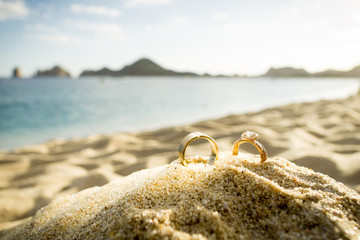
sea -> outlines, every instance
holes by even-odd
[[[358,93],[360,86],[359,79],[321,78],[284,78],[280,79],[262,78],[210,78],[172,77],[125,77],[121,78],[90,78],[68,79],[58,78],[0,79],[0,149],[7,150],[27,145],[36,144],[59,138],[77,138],[95,134],[110,134],[118,132],[133,132],[187,124],[206,119],[222,117],[227,115],[258,111],[267,108],[297,102],[306,102],[327,99],[343,98]]]

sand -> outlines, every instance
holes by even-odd
[[[230,151],[233,142],[240,137],[241,133],[246,130],[252,130],[260,133],[260,141],[266,148],[270,157],[281,156],[295,163],[326,174],[360,193],[360,95],[343,99],[294,104],[265,110],[260,112],[228,116],[223,118],[208,120],[189,125],[136,133],[120,133],[109,136],[94,135],[83,139],[55,140],[34,146],[30,146],[0,153],[0,231],[4,232],[29,220],[40,208],[45,206],[55,199],[60,199],[90,187],[103,185],[113,180],[119,181],[131,173],[142,169],[163,166],[177,158],[177,148],[181,139],[190,132],[200,131],[210,135],[218,142],[221,151]],[[196,154],[207,155],[209,151],[208,142],[199,140],[191,145],[188,151],[188,155]],[[243,144],[240,148],[241,152],[257,153],[253,146]]]
[[[327,176],[299,166],[281,158],[268,159],[265,163],[260,163],[260,158],[245,154],[234,157],[229,153],[222,153],[214,165],[202,164],[203,157],[196,157],[185,167],[178,160],[164,166],[136,172],[127,177],[112,182],[102,187],[93,187],[73,195],[58,199],[38,212],[33,218],[16,229],[4,232],[4,239],[356,239],[360,238],[360,195],[354,191]]]

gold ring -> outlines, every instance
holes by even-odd
[[[211,153],[209,159],[209,164],[213,164],[214,161],[218,159],[219,149],[214,139],[207,135],[203,133],[197,132],[193,132],[184,137],[180,143],[178,151],[178,155],[182,164],[185,166],[187,164],[185,160],[185,153],[186,149],[191,142],[197,139],[202,138],[206,139],[210,142],[211,146]]]
[[[239,139],[233,144],[233,148],[232,155],[237,155],[239,146],[243,143],[249,143],[255,146],[258,150],[260,154],[261,158],[261,163],[265,162],[267,159],[267,154],[266,150],[262,144],[257,141],[259,134],[255,132],[250,131],[246,131],[241,135],[241,139]]]

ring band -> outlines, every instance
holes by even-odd
[[[261,163],[264,163],[267,159],[267,154],[266,150],[263,145],[259,142],[257,140],[259,136],[256,132],[246,131],[241,135],[241,139],[239,139],[233,144],[233,148],[232,155],[237,155],[239,146],[243,143],[249,143],[255,146],[259,152],[261,157]]]
[[[197,139],[202,138],[206,139],[210,142],[211,146],[211,153],[210,155],[208,164],[212,165],[214,161],[218,159],[219,151],[218,145],[217,144],[214,139],[207,135],[203,133],[197,132],[193,132],[184,137],[180,143],[178,151],[178,155],[182,164],[185,166],[187,164],[185,160],[185,153],[186,149],[191,142]]]

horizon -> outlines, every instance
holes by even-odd
[[[0,76],[9,77],[14,67],[19,67],[24,77],[30,77],[38,70],[47,70],[56,65],[61,66],[75,77],[85,70],[98,70],[104,68],[119,69],[144,57],[152,60],[164,68],[182,72],[187,71],[199,74],[208,73],[212,75],[257,75],[265,73],[270,67],[278,68],[288,66],[305,69],[310,72],[317,72],[329,69],[347,70],[360,64],[360,47],[358,43],[360,39],[360,3],[355,0],[348,0],[340,2],[333,0],[294,0],[290,1],[280,0],[271,3],[264,0],[249,2],[230,0],[226,5],[214,0],[204,3],[200,1],[178,0],[112,0],[99,2],[95,0],[88,1],[80,0],[75,2],[67,0],[59,2],[54,1],[16,0],[6,1],[0,0],[0,32],[2,36],[0,66]]]
[[[23,76],[20,78],[29,78],[36,77],[36,72],[39,71],[48,71],[54,69],[55,67],[59,67],[63,70],[67,72],[71,75],[71,78],[80,78],[82,73],[86,71],[99,71],[105,69],[112,71],[118,71],[122,70],[125,66],[129,66],[134,64],[143,59],[149,60],[154,63],[167,70],[169,70],[178,71],[175,69],[170,69],[163,66],[159,64],[155,61],[152,59],[148,57],[142,57],[131,63],[128,63],[115,69],[105,66],[99,69],[84,69],[77,75],[75,75],[62,66],[60,65],[56,65],[52,66],[47,69],[37,69],[35,70],[33,75],[31,76]],[[210,73],[210,76],[225,76],[230,77],[234,76],[243,77],[260,77],[266,74],[269,70],[274,69],[280,69],[289,68],[301,70],[305,70],[307,72],[311,74],[320,73],[318,72],[312,72],[302,68],[298,68],[291,66],[284,66],[274,67],[270,66],[266,71],[260,74],[256,75],[235,74],[231,75],[222,74],[214,75],[216,74],[212,75]],[[355,68],[356,67],[360,67],[360,65],[357,65],[347,69],[325,69],[324,71],[328,70],[343,71],[349,71]],[[200,75],[199,76],[208,74],[206,72],[201,74],[196,72],[191,72],[196,74]],[[0,78],[12,78],[11,73],[10,76],[5,76],[7,77],[0,76]],[[17,66],[13,68],[14,71],[16,67],[17,68],[21,71],[20,67]]]

